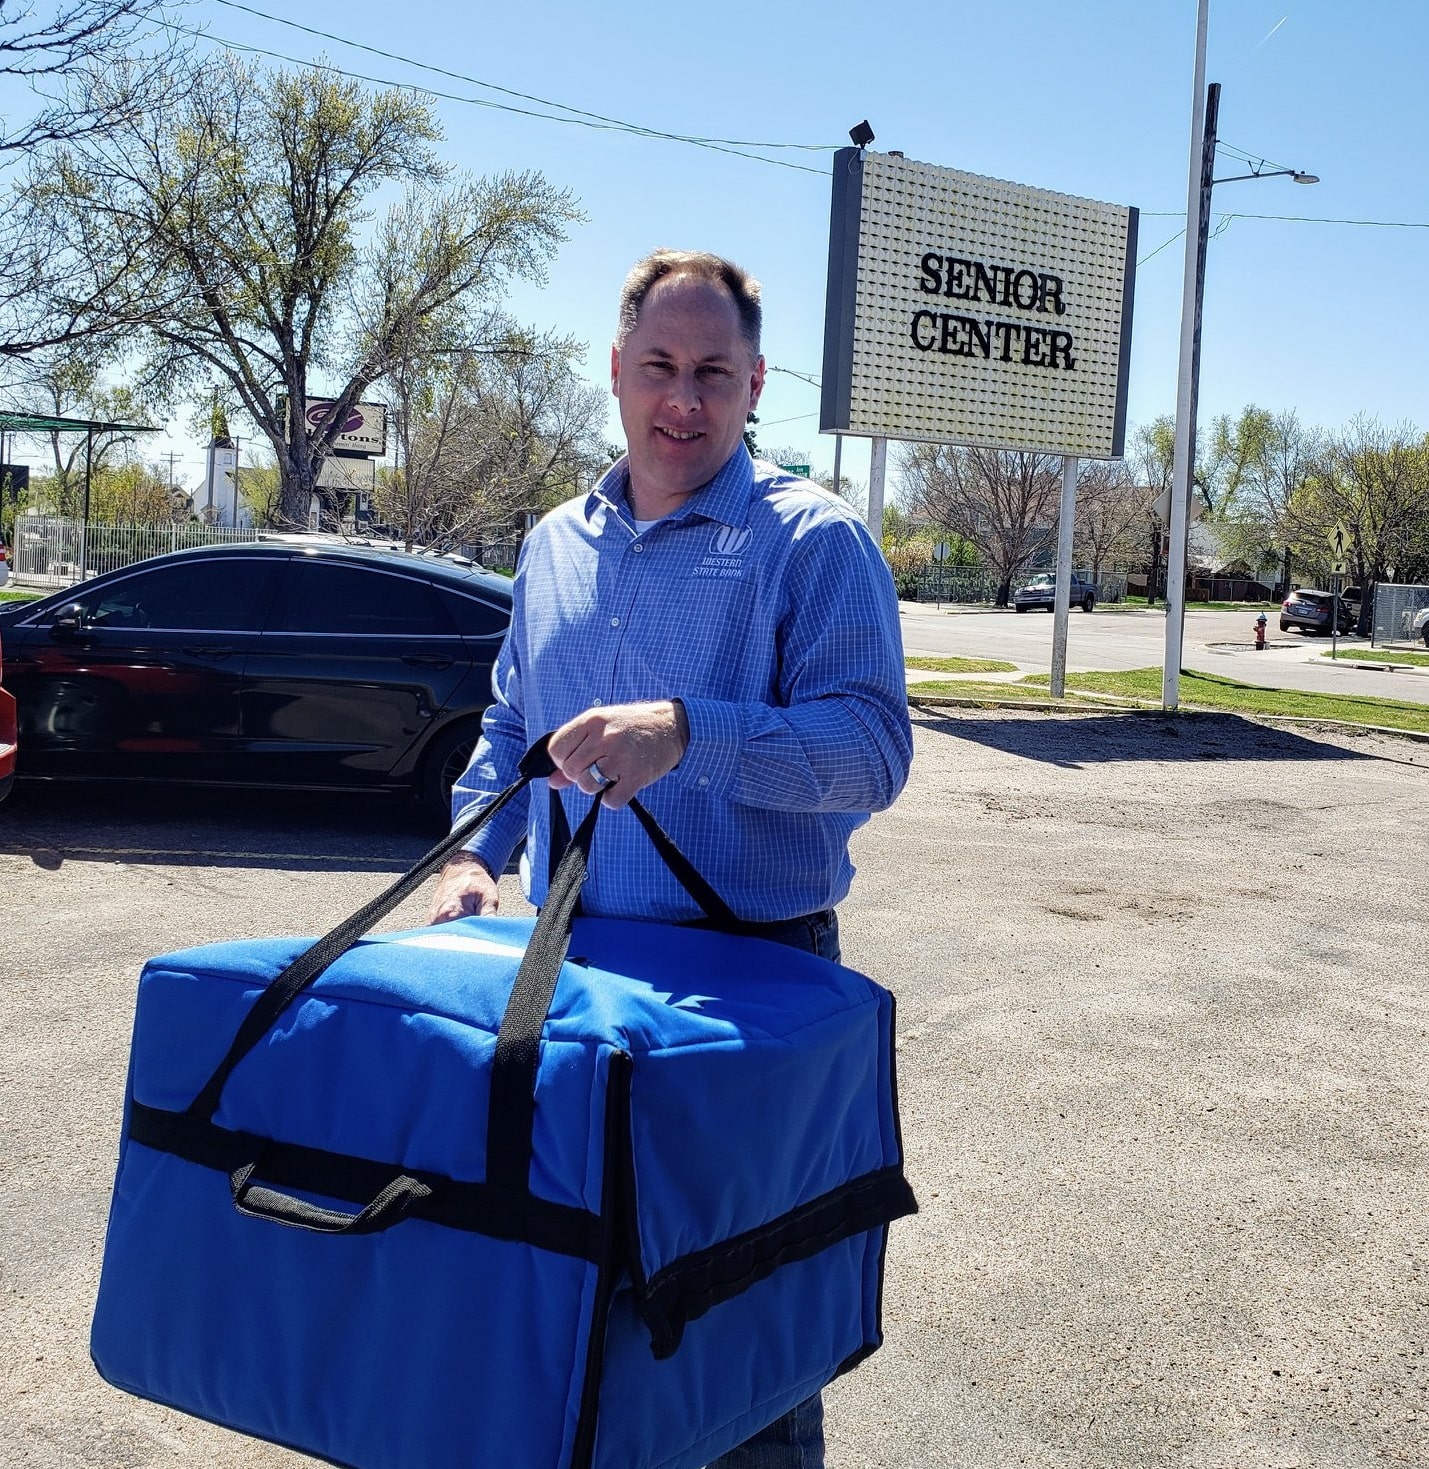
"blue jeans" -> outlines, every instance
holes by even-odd
[[[816,1393],[742,1444],[712,1462],[707,1469],[824,1469],[823,1405],[820,1395]],[[760,937],[811,952],[834,962],[840,961],[837,915],[831,912],[773,926]]]

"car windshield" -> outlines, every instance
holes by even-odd
[[[1055,579],[1053,575],[1049,573],[1041,573],[1032,578],[1027,586],[1036,587],[1049,586],[1054,584]]]

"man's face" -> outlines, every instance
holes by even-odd
[[[636,326],[620,348],[612,348],[612,390],[617,397],[628,446],[632,492],[644,511],[667,513],[714,476],[739,444],[748,416],[759,400],[765,373],[764,358],[754,356],[740,329],[739,312],[731,295],[723,286],[688,275],[659,279],[645,298]]]

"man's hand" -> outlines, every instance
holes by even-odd
[[[481,860],[470,852],[459,852],[449,859],[442,869],[427,915],[428,924],[436,924],[471,915],[496,915],[499,904],[496,880]]]
[[[557,769],[548,782],[554,790],[574,785],[589,796],[604,791],[603,804],[612,810],[625,806],[637,792],[664,776],[680,762],[689,743],[689,726],[682,703],[670,701],[597,707],[566,723],[551,736],[548,749]]]

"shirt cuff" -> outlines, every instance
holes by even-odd
[[[737,780],[739,760],[744,741],[743,725],[738,706],[720,700],[680,698],[680,702],[685,710],[690,736],[687,748],[677,768],[683,784],[703,794],[729,795]]]

